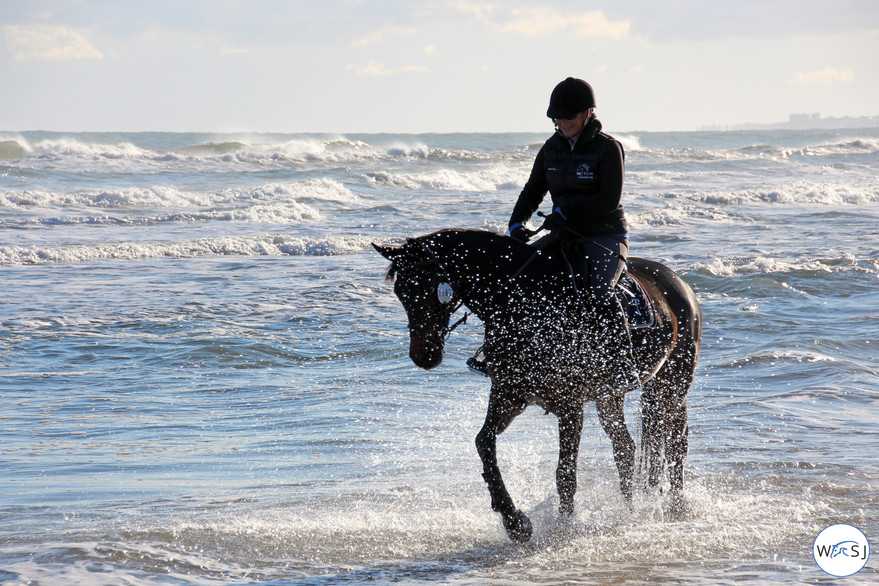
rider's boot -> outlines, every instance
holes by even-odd
[[[612,389],[618,393],[625,393],[642,385],[639,370],[633,355],[631,339],[626,315],[615,296],[612,296],[606,303],[598,304],[600,318],[605,322],[603,330],[605,334],[604,346],[607,358],[609,362]]]
[[[466,361],[466,363],[469,369],[474,372],[484,376],[488,376],[486,360],[481,346],[474,355]]]
[[[626,393],[638,387],[642,386],[639,370],[632,354],[630,343],[627,348],[623,348],[619,359],[616,366],[616,371],[613,375],[613,386],[615,391],[622,393]]]

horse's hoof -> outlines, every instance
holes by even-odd
[[[512,514],[503,516],[503,523],[509,537],[514,543],[523,544],[529,541],[533,534],[533,530],[532,525],[529,519],[524,513],[519,510],[515,510]]]
[[[633,501],[633,488],[631,482],[621,483],[621,492],[624,499],[627,505],[631,506]]]
[[[567,503],[562,502],[559,506],[559,513],[560,517],[567,518],[571,518],[574,513],[574,506],[573,502]]]
[[[667,515],[669,520],[675,522],[684,521],[687,517],[689,511],[682,494],[678,493],[673,493],[668,504]]]

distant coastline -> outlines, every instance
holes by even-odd
[[[805,130],[871,128],[879,128],[879,116],[863,116],[853,117],[849,116],[837,117],[821,117],[820,113],[799,113],[790,115],[787,121],[771,123],[749,123],[734,125],[711,125],[703,126],[698,130],[709,131],[738,130]]]

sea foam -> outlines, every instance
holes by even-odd
[[[53,263],[73,263],[103,260],[129,260],[164,257],[183,258],[236,255],[241,256],[330,256],[347,254],[364,250],[371,241],[367,238],[354,236],[321,238],[263,235],[235,237],[211,237],[167,243],[118,242],[95,245],[63,246],[0,246],[0,265],[27,265]]]

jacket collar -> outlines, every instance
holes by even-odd
[[[566,144],[573,150],[578,144],[587,144],[593,141],[602,128],[602,123],[596,118],[594,117],[588,121],[575,143],[573,143],[559,131],[556,132],[556,137]]]

